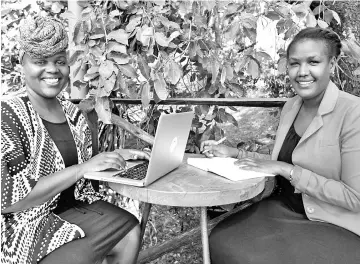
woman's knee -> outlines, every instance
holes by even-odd
[[[134,228],[130,230],[124,238],[117,243],[111,251],[110,254],[119,253],[120,253],[125,250],[125,251],[129,249],[130,248],[137,248],[140,244],[140,226],[138,223]]]
[[[126,236],[126,237],[129,241],[130,242],[139,242],[140,240],[140,234],[141,232],[140,225],[138,224],[131,230],[130,231]]]

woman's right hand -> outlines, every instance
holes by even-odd
[[[89,160],[83,163],[78,165],[79,167],[79,176],[83,176],[84,174],[88,172],[101,171],[108,169],[115,169],[117,170],[126,169],[126,162],[124,158],[122,157],[120,153],[115,150],[116,151],[108,152],[104,152],[100,153],[93,157]]]
[[[231,147],[229,147],[223,144],[217,144],[217,141],[213,140],[205,140],[207,141],[202,141],[200,147],[200,151],[207,157],[215,157],[213,156],[220,157],[233,157],[234,154]]]

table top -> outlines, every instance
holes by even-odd
[[[186,207],[197,207],[222,205],[234,203],[250,199],[262,192],[265,186],[265,178],[257,178],[241,181],[231,181],[213,173],[201,170],[186,163],[187,157],[198,157],[203,155],[189,154],[185,154],[183,163],[179,167],[153,183],[146,187],[139,187],[115,183],[109,183],[109,186],[118,193],[133,199],[153,204]]]

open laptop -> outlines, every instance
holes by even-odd
[[[184,113],[161,114],[158,124],[150,159],[149,161],[139,160],[127,161],[128,170],[109,170],[97,172],[89,172],[84,175],[85,178],[90,179],[139,186],[146,186],[162,177],[179,166],[182,162],[191,126],[192,120],[194,116],[194,112],[182,112]]]

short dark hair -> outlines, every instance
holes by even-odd
[[[329,58],[333,57],[337,58],[340,54],[342,45],[340,39],[336,33],[328,29],[326,29],[315,27],[309,27],[300,31],[293,39],[289,45],[287,49],[287,58],[289,58],[289,54],[290,50],[296,43],[307,39],[308,40],[314,40],[323,41],[326,46],[328,50],[328,54]]]

